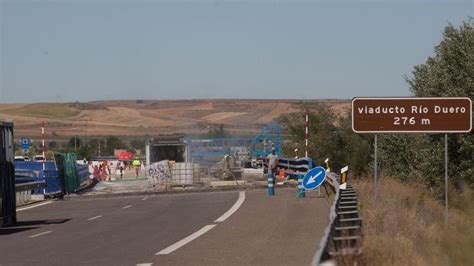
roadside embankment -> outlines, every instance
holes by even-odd
[[[464,202],[463,209],[450,208],[448,227],[444,223],[444,204],[431,197],[424,186],[412,183],[407,184],[388,178],[382,178],[379,183],[375,197],[373,180],[354,180],[350,183],[358,190],[361,215],[364,222],[364,234],[363,251],[360,263],[364,265],[474,265],[474,198],[471,191],[462,195],[452,195],[453,200]]]

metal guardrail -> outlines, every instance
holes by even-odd
[[[16,184],[15,187],[16,192],[26,191],[31,190],[39,189],[40,188],[44,188],[46,185],[44,181],[34,181],[36,182],[32,182]]]
[[[328,172],[327,181],[335,193],[335,200],[330,210],[330,222],[326,229],[318,250],[313,258],[312,265],[322,265],[328,263],[327,265],[336,265],[337,261],[344,261],[359,256],[362,252],[361,248],[362,232],[362,220],[359,215],[358,208],[357,193],[353,187],[346,183],[346,189],[340,189],[337,174]]]
[[[61,182],[58,176],[58,170],[39,170],[25,169],[21,169],[15,168],[15,177],[17,184],[29,183],[34,182],[44,182],[45,186],[32,190],[32,194],[37,195],[50,195],[60,193],[62,192],[62,187]]]
[[[46,184],[45,183],[44,181],[37,181],[33,182],[24,183],[16,184],[15,186],[16,202],[16,206],[21,206],[28,203],[32,201],[32,191],[44,188]]]

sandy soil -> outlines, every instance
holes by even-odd
[[[212,114],[201,118],[204,120],[213,123],[218,123],[218,122],[223,120],[226,119],[247,114],[248,113],[242,112],[221,112],[213,114]]]

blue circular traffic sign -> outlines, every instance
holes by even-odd
[[[307,190],[312,190],[318,187],[324,182],[326,175],[326,169],[322,167],[319,166],[314,168],[307,172],[303,180],[303,188]]]

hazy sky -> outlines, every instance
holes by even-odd
[[[1,34],[0,102],[79,101],[106,99],[238,98],[351,98],[355,96],[402,96],[410,94],[402,75],[411,73],[413,65],[423,63],[441,39],[443,29],[449,21],[456,26],[473,15],[474,1],[423,1],[419,0],[385,1],[239,1],[117,1],[107,0],[21,1],[0,0]]]

